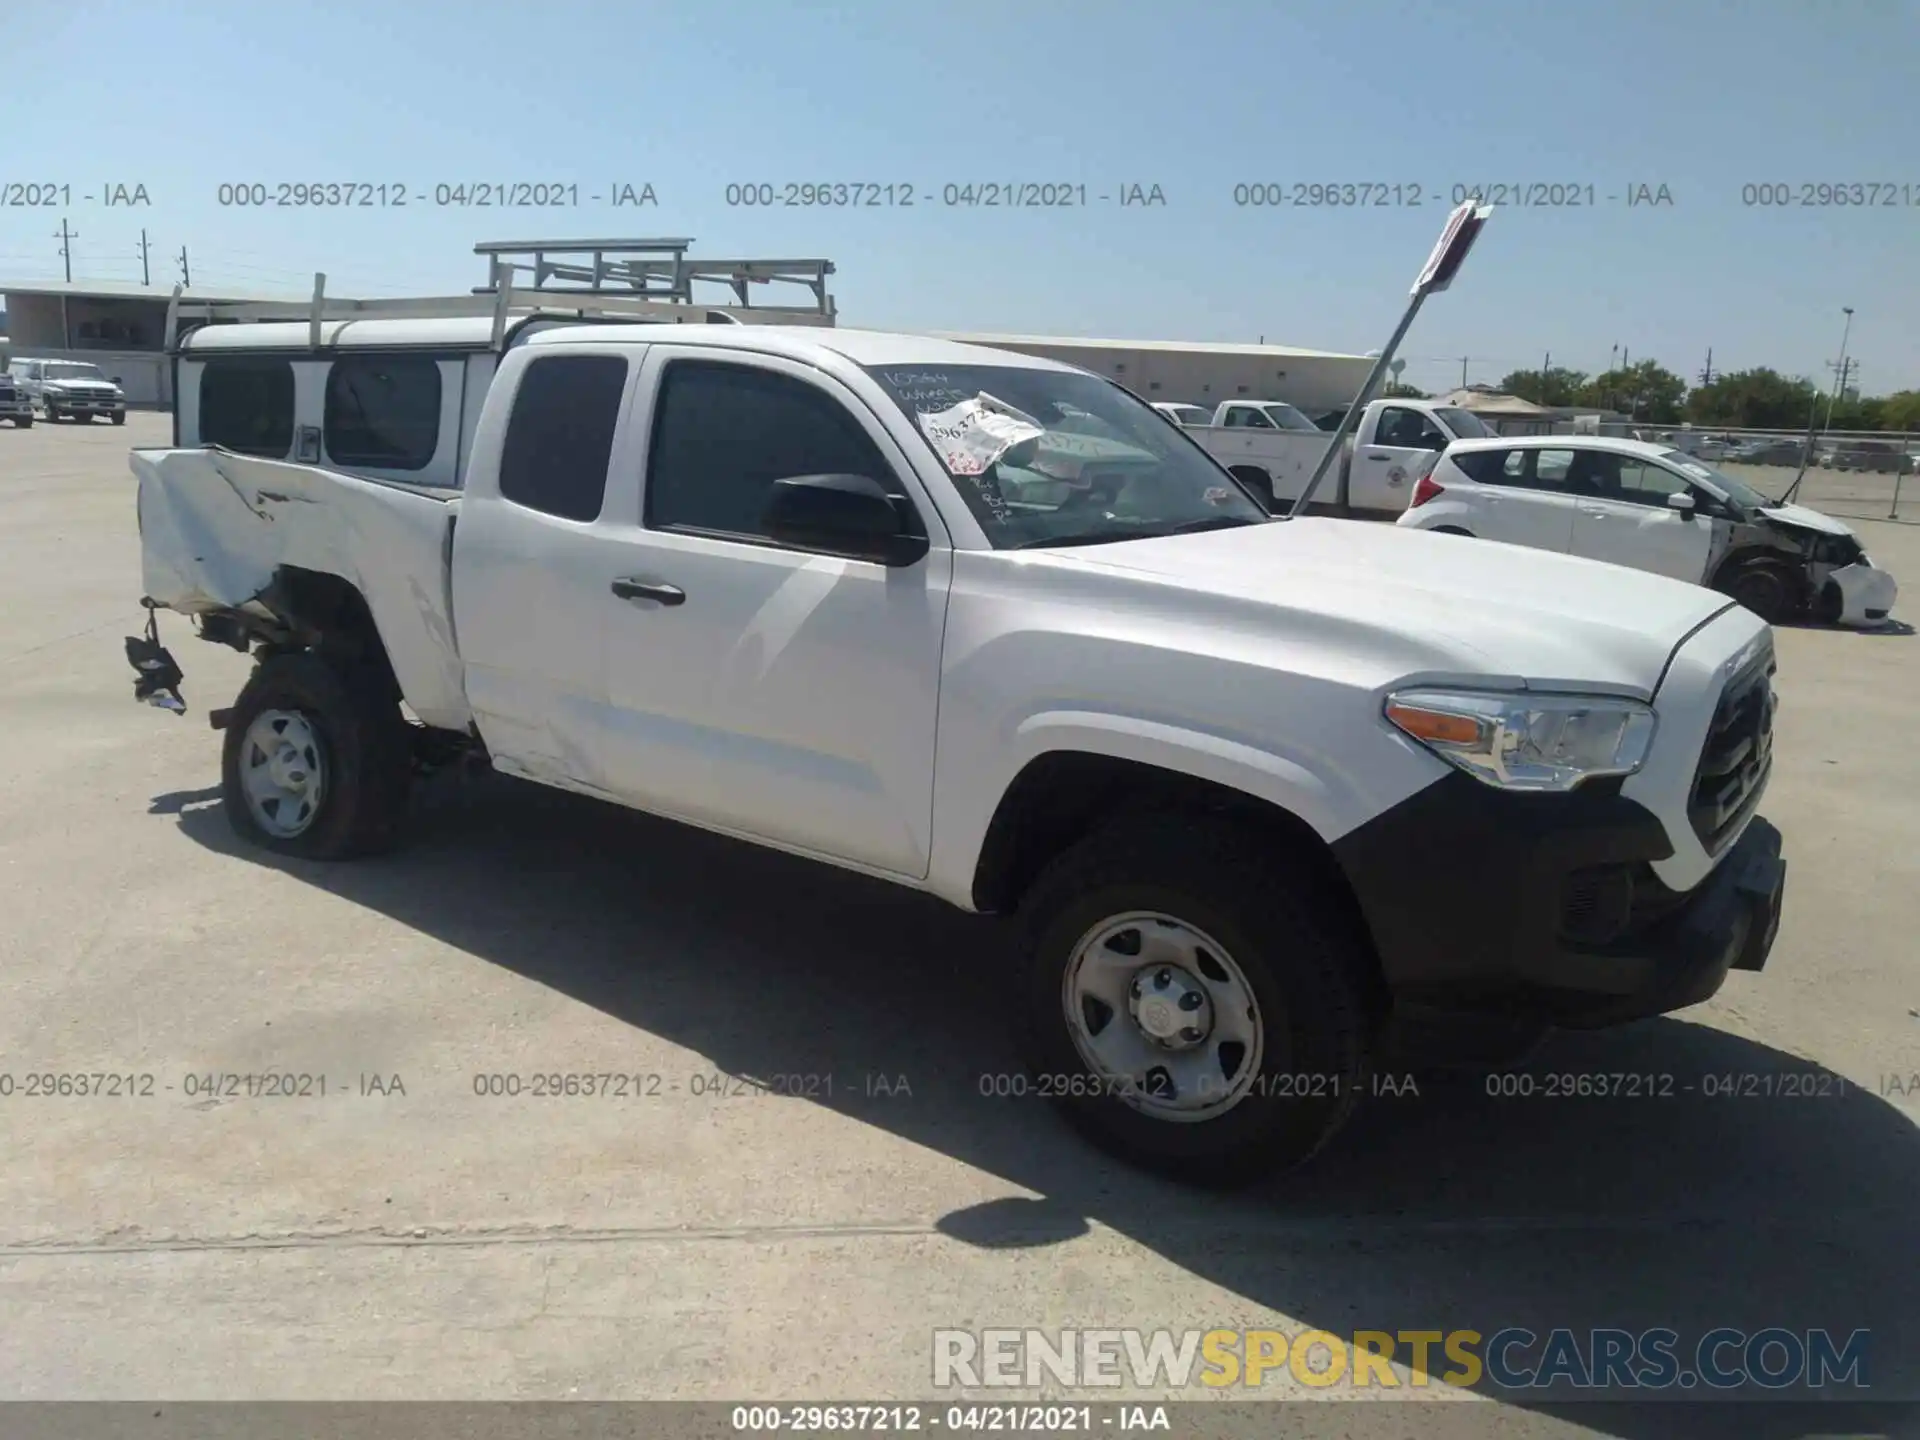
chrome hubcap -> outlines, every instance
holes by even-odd
[[[1070,1034],[1085,1065],[1121,1100],[1154,1117],[1183,1123],[1214,1118],[1242,1101],[1262,1067],[1264,1030],[1253,989],[1227,951],[1204,932],[1174,917],[1151,911],[1108,917],[1087,932],[1073,950],[1064,978],[1062,1001]]]
[[[325,797],[325,758],[320,739],[306,718],[296,711],[269,710],[261,712],[248,727],[241,749],[240,774],[243,792],[253,819],[267,833],[280,838],[296,837],[311,825]]]

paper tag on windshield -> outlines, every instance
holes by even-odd
[[[980,475],[1012,446],[1045,435],[1044,429],[992,408],[975,398],[942,411],[918,414],[918,422],[948,470],[955,475]]]

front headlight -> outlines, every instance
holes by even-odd
[[[1655,715],[1649,706],[1633,700],[1601,696],[1491,693],[1409,690],[1388,696],[1384,715],[1394,726],[1448,762],[1496,788],[1527,791],[1568,791],[1591,777],[1633,775],[1646,760],[1655,729]]]

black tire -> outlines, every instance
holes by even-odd
[[[1369,1031],[1362,977],[1372,963],[1370,948],[1310,879],[1290,880],[1273,858],[1271,838],[1235,826],[1181,814],[1138,816],[1096,833],[1061,855],[1042,875],[1020,906],[1027,933],[1018,1042],[1038,1092],[1054,1099],[1069,1122],[1097,1144],[1133,1164],[1189,1183],[1237,1185],[1309,1160],[1342,1127],[1369,1080]],[[1073,1093],[1077,1082],[1057,1077],[1097,1078],[1079,1051],[1067,1020],[1063,989],[1076,947],[1101,921],[1141,910],[1175,917],[1215,940],[1244,976],[1258,1006],[1263,1053],[1253,1087],[1216,1117],[1180,1122],[1150,1116],[1104,1082],[1095,1094]]]
[[[59,423],[62,417],[60,412],[50,403],[45,405],[45,417],[48,423]]]
[[[124,425],[126,419],[126,415],[124,411],[117,411],[112,414],[111,419],[113,425]]]
[[[1794,588],[1790,577],[1782,567],[1767,563],[1750,563],[1729,571],[1716,588],[1771,624],[1779,623],[1788,617],[1794,607]]]
[[[34,420],[30,412],[16,417],[14,423],[17,429],[33,428]]]
[[[366,673],[342,671],[309,651],[272,657],[258,667],[236,701],[224,733],[222,779],[224,806],[234,831],[249,842],[277,853],[309,859],[344,859],[385,849],[395,841],[405,809],[411,770],[410,729],[386,686]],[[277,835],[260,826],[249,804],[241,772],[250,758],[249,729],[263,711],[293,711],[308,723],[320,747],[319,763],[326,782],[311,820],[296,835]]]

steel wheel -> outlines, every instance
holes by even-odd
[[[260,712],[247,729],[241,748],[240,777],[246,802],[256,824],[269,835],[286,840],[304,833],[318,815],[326,794],[326,765],[324,744],[306,717],[298,711],[272,709]]]
[[[1067,1027],[1083,1062],[1118,1098],[1154,1119],[1185,1123],[1214,1119],[1241,1103],[1261,1070],[1264,1033],[1256,994],[1226,949],[1200,930],[1172,916],[1153,912],[1134,912],[1104,919],[1079,940],[1063,975],[1062,1001]]]

